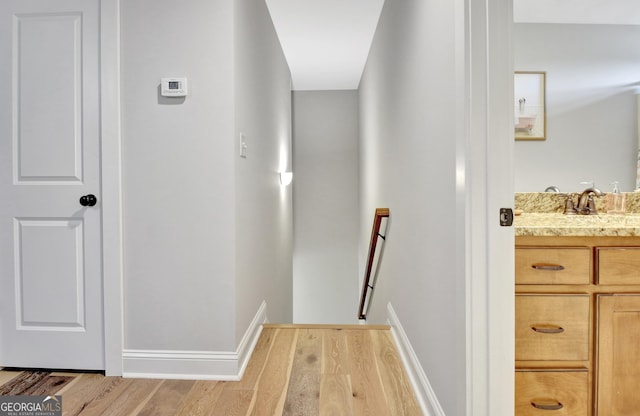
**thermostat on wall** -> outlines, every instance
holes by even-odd
[[[161,78],[161,95],[167,97],[183,97],[187,96],[188,92],[187,87],[187,78]]]

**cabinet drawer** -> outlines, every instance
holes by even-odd
[[[618,284],[623,285],[627,284],[636,285],[640,285],[640,247],[600,247],[596,249],[598,269],[598,283],[604,285],[609,285]]]
[[[522,416],[539,415],[543,414],[569,416],[584,416],[589,414],[588,391],[589,387],[588,372],[570,371],[565,372],[559,371],[517,371],[515,375],[515,416]]]
[[[590,284],[591,259],[589,247],[549,248],[532,248],[518,247],[515,253],[515,276],[516,284]]]
[[[555,360],[562,361],[566,360],[585,361],[589,359],[589,311],[590,303],[588,295],[517,295],[516,300],[515,356],[516,360]]]

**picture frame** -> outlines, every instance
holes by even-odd
[[[516,71],[514,74],[514,132],[515,140],[546,140],[546,72],[540,71]]]

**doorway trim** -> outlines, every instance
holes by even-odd
[[[103,216],[102,221],[103,244],[102,249],[103,302],[104,338],[104,351],[105,375],[122,376],[123,366],[122,356],[123,346],[123,264],[121,174],[121,133],[120,98],[120,0],[100,0],[100,52],[101,129],[102,199]]]
[[[499,223],[499,208],[513,206],[513,119],[510,105],[513,95],[512,19],[513,13],[513,0],[461,0],[460,7],[464,7],[464,38],[459,51],[461,61],[465,63],[463,97],[466,130],[460,133],[459,159],[464,161],[465,175],[459,186],[461,203],[460,208],[465,210],[464,238],[465,246],[458,249],[465,250],[467,346],[467,403],[466,416],[485,416],[514,414],[514,341],[515,337],[514,284],[514,227],[502,227]]]

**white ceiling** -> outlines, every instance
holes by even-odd
[[[308,90],[357,89],[370,47],[384,0],[266,0],[273,21],[292,75],[293,86],[294,90]]]
[[[559,23],[602,24],[640,24],[640,0],[514,0],[514,22]]]
[[[375,31],[384,0],[266,0],[273,21],[292,75],[294,90],[326,90],[357,89]],[[514,0],[514,22],[630,24],[640,25],[640,0]]]

